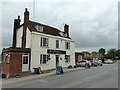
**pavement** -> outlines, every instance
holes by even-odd
[[[47,77],[48,76],[52,76],[56,75],[56,70],[53,70],[48,73],[40,74],[29,74],[24,76],[23,74],[22,76],[17,78],[18,77],[14,78],[16,77],[12,78],[8,78],[2,79],[2,84],[11,84],[12,83],[24,81],[33,79]],[[77,67],[79,68],[73,68],[67,69],[69,68],[63,68],[65,74],[66,73],[71,72],[79,70],[83,70],[86,68],[82,67]],[[92,68],[92,67],[91,66],[91,68]]]

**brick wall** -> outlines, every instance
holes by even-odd
[[[2,58],[2,73],[7,75],[8,76],[14,76],[21,73],[22,71],[22,53],[18,52],[5,52],[7,53],[3,53]],[[9,64],[7,61],[7,55],[10,55],[10,59]]]
[[[78,61],[78,56],[81,55],[83,60],[84,60],[84,53],[75,53],[75,65]]]
[[[10,75],[14,75],[19,74],[22,72],[22,53],[18,52],[11,52],[10,56],[11,54],[10,64],[11,62],[10,67]]]

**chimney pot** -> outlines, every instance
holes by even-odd
[[[27,11],[27,8],[25,8],[25,11]]]
[[[24,24],[27,24],[29,21],[29,11],[28,13],[27,8],[25,8],[24,17]]]
[[[18,14],[18,19],[20,19],[20,16]]]

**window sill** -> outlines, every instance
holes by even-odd
[[[46,65],[50,65],[48,64],[39,64],[43,66]]]
[[[48,48],[50,47],[41,46],[41,48]]]
[[[65,62],[65,64],[70,64],[70,62]]]

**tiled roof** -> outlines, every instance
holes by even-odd
[[[2,52],[4,53],[5,52],[31,52],[31,49],[29,48],[18,48],[10,47],[8,48],[3,48]]]
[[[54,28],[50,26],[39,23],[31,21],[29,21],[28,26],[28,27],[30,31],[34,31],[39,33],[43,33],[56,36],[64,37],[58,33],[62,32],[56,28]],[[35,27],[36,25],[44,27],[43,28],[43,32],[37,31]],[[66,38],[72,39],[69,37],[65,37]],[[63,31],[63,33],[64,33],[64,32]]]

